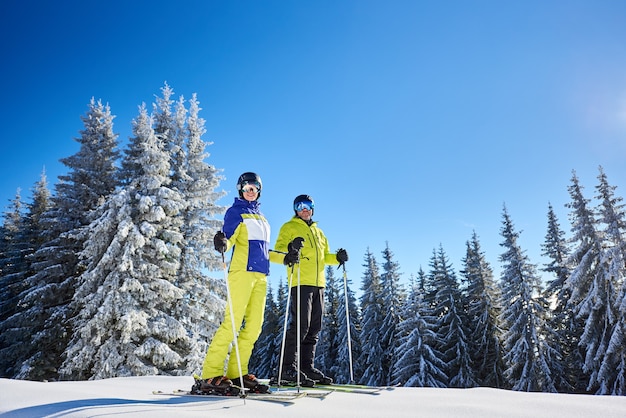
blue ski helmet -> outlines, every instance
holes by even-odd
[[[240,198],[243,198],[243,192],[242,190],[245,185],[250,184],[255,186],[258,188],[259,192],[257,196],[257,200],[261,197],[262,182],[260,176],[253,172],[245,172],[239,176],[237,183],[237,188]]]

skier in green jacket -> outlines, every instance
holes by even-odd
[[[324,313],[325,266],[342,264],[349,260],[345,249],[340,249],[335,253],[331,253],[327,239],[323,232],[312,219],[314,211],[314,201],[309,195],[299,195],[294,199],[293,206],[295,215],[281,227],[276,241],[275,250],[286,253],[283,264],[288,265],[288,275],[291,279],[290,285],[290,321],[286,336],[284,356],[280,376],[282,384],[292,384],[299,381],[302,386],[313,386],[316,382],[322,384],[331,384],[333,380],[314,366],[315,351]],[[297,369],[297,318],[300,314],[300,370]],[[300,286],[300,308],[297,307],[298,274]],[[277,375],[272,382],[277,383]]]

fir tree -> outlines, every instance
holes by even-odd
[[[179,180],[179,170],[184,164],[184,150],[183,146],[184,138],[182,134],[185,118],[184,114],[174,114],[172,110],[174,103],[172,97],[174,93],[173,89],[166,82],[161,89],[162,96],[155,97],[155,102],[152,106],[153,126],[154,133],[157,140],[157,145],[169,158],[170,171],[169,176],[173,179],[172,184],[173,188],[178,183],[174,180]],[[183,98],[178,104],[182,104]]]
[[[506,366],[505,374],[513,390],[529,392],[533,391],[556,392],[546,354],[554,350],[541,338],[545,325],[545,305],[541,299],[540,280],[536,272],[536,268],[529,260],[518,243],[519,233],[515,231],[514,226],[505,207],[503,211],[503,225],[501,229],[501,234],[504,240],[501,244],[505,251],[500,255],[500,261],[504,264],[501,278],[502,298],[502,319],[504,326],[503,345],[505,354],[504,359]]]
[[[40,223],[41,216],[49,209],[50,201],[50,193],[48,189],[46,176],[44,171],[34,188],[32,203],[26,204],[27,212],[22,215],[20,199],[16,196],[12,212],[6,214],[3,237],[6,241],[3,246],[2,259],[2,272],[0,290],[2,297],[0,297],[0,377],[14,377],[19,371],[19,367],[29,353],[29,345],[24,342],[28,342],[32,334],[32,323],[37,322],[36,312],[29,308],[23,301],[29,290],[26,284],[26,278],[35,273],[31,268],[29,258],[37,249],[41,245],[42,227]]]
[[[383,305],[386,310],[381,329],[382,333],[382,338],[381,345],[384,353],[383,367],[383,371],[385,378],[384,384],[390,384],[392,379],[393,367],[396,360],[397,346],[398,348],[397,329],[398,323],[402,320],[401,313],[401,308],[404,304],[405,294],[404,290],[400,284],[399,264],[393,258],[393,254],[387,242],[386,246],[382,253],[384,262],[381,277],[381,281]]]
[[[439,342],[435,326],[436,318],[432,316],[432,309],[428,307],[424,301],[426,274],[421,268],[418,274],[417,282],[411,282],[410,291],[403,308],[402,320],[398,325],[399,344],[396,350],[398,359],[394,366],[392,383],[399,383],[409,387],[434,387],[443,388],[447,386],[447,376],[445,372],[446,365],[442,358],[442,354],[437,349]]]
[[[316,350],[316,355],[315,364],[327,374],[338,361],[338,343],[337,336],[339,325],[339,291],[336,278],[332,266],[326,266],[326,286],[324,294],[324,311],[322,331],[320,333],[318,344]]]
[[[466,284],[465,293],[469,330],[468,335],[470,343],[471,358],[478,385],[499,388],[505,387],[503,375],[502,352],[500,341],[501,331],[499,317],[501,310],[499,289],[494,280],[492,268],[486,260],[481,248],[478,236],[475,231],[470,241],[466,242],[466,257],[462,260],[464,267],[461,273]]]
[[[48,186],[48,184],[46,172],[44,168],[40,176],[40,180],[35,185],[32,196],[32,201],[28,206],[27,225],[28,233],[30,237],[29,241],[33,250],[29,252],[31,253],[35,252],[43,242],[41,233],[43,228],[42,223],[42,218],[46,212],[50,209],[51,201],[51,195]]]
[[[597,197],[600,202],[598,223],[603,226],[603,249],[600,261],[608,293],[607,320],[611,321],[610,338],[600,361],[600,366],[597,375],[593,374],[599,385],[599,394],[626,395],[626,284],[625,280],[626,252],[626,215],[622,198],[615,196],[615,186],[609,185],[607,177],[600,166],[599,183],[597,190]]]
[[[182,221],[181,230],[183,237],[180,260],[180,266],[177,276],[177,285],[185,291],[185,297],[180,300],[178,316],[192,335],[192,339],[199,345],[191,353],[191,357],[186,360],[190,368],[197,368],[201,367],[208,345],[219,324],[214,319],[223,314],[221,310],[226,297],[225,281],[211,277],[207,272],[223,268],[218,253],[213,250],[212,240],[222,221],[215,218],[224,212],[225,208],[215,203],[225,193],[215,191],[223,177],[217,174],[219,170],[205,161],[209,155],[204,149],[208,144],[202,140],[205,121],[199,117],[199,103],[195,94],[189,103],[189,112],[185,110],[183,97],[176,104],[176,110],[173,114],[163,107],[170,102],[169,94],[173,93],[167,85],[160,107],[163,114],[174,115],[176,120],[168,122],[161,115],[162,122],[172,133],[169,142],[170,166],[171,188],[178,191],[187,204],[179,215]]]
[[[179,192],[168,187],[171,183],[169,157],[162,149],[152,128],[152,121],[143,105],[132,129],[136,139],[132,142],[141,150],[136,166],[140,168],[130,185],[122,189],[108,200],[100,217],[90,225],[90,236],[81,255],[87,262],[76,293],[80,308],[73,336],[61,374],[73,378],[103,378],[121,376],[159,374],[185,374],[189,372],[185,359],[196,348],[183,323],[176,317],[177,307],[185,293],[177,284],[182,241],[180,212],[185,209],[186,203]]]
[[[561,228],[552,206],[549,203],[548,212],[548,227],[544,242],[542,246],[543,250],[542,255],[548,258],[549,261],[542,270],[552,275],[552,279],[547,281],[544,297],[549,305],[546,310],[547,314],[548,329],[555,332],[546,334],[546,338],[551,346],[555,347],[555,357],[552,361],[553,380],[558,392],[570,392],[575,391],[577,372],[580,368],[581,360],[580,352],[577,347],[577,340],[574,335],[575,329],[575,324],[572,313],[569,307],[569,299],[571,294],[565,283],[570,274],[570,270],[567,261],[569,257],[569,250],[565,234]]]
[[[215,203],[224,196],[225,192],[216,190],[223,177],[217,173],[222,171],[204,161],[210,156],[206,151],[206,146],[213,143],[203,141],[201,136],[205,133],[204,120],[199,117],[200,106],[194,93],[189,103],[190,107],[187,125],[188,138],[185,169],[186,179],[179,187],[188,202],[188,206],[185,211],[185,225],[190,229],[184,231],[187,244],[192,249],[197,260],[194,264],[213,270],[221,267],[221,260],[207,243],[211,243],[214,235],[221,227],[222,221],[216,220],[216,216],[224,213],[225,207]]]
[[[28,249],[28,242],[24,241],[23,237],[25,233],[25,222],[24,205],[21,195],[22,190],[18,189],[14,198],[10,203],[8,210],[4,213],[0,246],[0,355],[0,377],[12,377],[16,372],[15,367],[19,362],[20,347],[25,339],[24,331],[19,320],[19,297],[24,290],[24,277],[27,272],[26,259],[26,253]]]
[[[574,171],[568,188],[572,201],[566,205],[571,210],[570,215],[573,248],[567,263],[574,266],[565,284],[566,290],[570,296],[568,305],[575,316],[576,321],[573,332],[583,356],[582,369],[575,387],[592,392],[598,392],[601,383],[598,374],[603,356],[608,347],[614,315],[615,289],[607,274],[607,264],[602,262],[603,246],[602,236],[597,229],[597,223],[593,211],[589,206],[589,200],[583,196],[582,188]]]
[[[563,288],[566,280],[570,273],[570,269],[567,263],[569,255],[569,250],[567,241],[565,237],[565,233],[561,228],[557,217],[551,204],[548,204],[548,227],[544,242],[542,245],[542,255],[549,259],[549,263],[546,264],[542,271],[550,273],[555,277],[547,283],[546,294],[558,296]]]
[[[383,293],[378,265],[373,255],[368,249],[365,256],[364,270],[361,289],[362,290],[361,303],[362,318],[361,325],[362,326],[360,338],[363,344],[363,351],[359,360],[364,369],[361,381],[365,384],[375,386],[386,384],[387,375],[384,369],[385,354],[382,344],[382,337],[383,331],[382,326],[385,315],[383,297]]]
[[[337,315],[338,327],[335,337],[334,345],[337,349],[336,363],[329,368],[330,372],[336,383],[346,383],[359,382],[363,373],[363,369],[357,361],[361,356],[363,351],[360,339],[361,329],[358,306],[354,292],[350,289],[351,281],[349,280],[344,264],[343,271],[342,286],[337,286],[341,289],[338,293],[338,300]]]
[[[79,254],[87,237],[87,226],[97,215],[98,208],[116,188],[117,135],[113,131],[113,117],[109,107],[92,99],[86,114],[82,119],[84,127],[76,141],[80,143],[80,150],[75,154],[60,161],[71,170],[65,175],[60,175],[49,209],[41,216],[40,223],[44,232],[41,237],[44,242],[33,255],[31,267],[35,273],[27,279],[28,293],[23,299],[24,309],[37,313],[31,320],[31,337],[23,343],[28,345],[28,355],[16,377],[28,379],[55,379],[71,334],[71,319],[77,314],[71,304],[77,284],[76,280],[84,268],[79,263]]]
[[[477,386],[471,362],[467,320],[458,280],[441,245],[438,252],[433,251],[433,257],[429,281],[436,290],[435,297],[436,304],[434,308],[434,315],[437,319],[437,334],[439,343],[438,350],[442,355],[442,360],[446,363],[445,372],[448,378],[447,387],[463,388]]]
[[[24,287],[24,278],[21,272],[25,272],[25,253],[27,244],[20,239],[24,232],[25,224],[24,205],[21,195],[21,190],[18,189],[14,198],[10,203],[8,210],[3,215],[2,233],[0,245],[0,323],[3,323],[9,317],[15,313],[17,305],[17,300]]]

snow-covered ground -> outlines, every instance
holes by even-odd
[[[0,417],[119,417],[123,416],[144,417],[270,417],[274,418],[287,417],[294,418],[315,417],[319,418],[376,417],[471,417],[475,418],[498,417],[568,417],[621,418],[626,417],[626,397],[617,397],[513,392],[486,388],[464,389],[396,388],[375,395],[363,394],[333,393],[324,399],[302,398],[289,405],[235,398],[213,398],[174,397],[151,394],[155,390],[170,391],[176,389],[188,389],[192,383],[192,377],[147,376],[141,377],[119,378],[81,382],[62,382],[46,383],[0,379]]]

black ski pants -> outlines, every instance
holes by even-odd
[[[322,322],[324,311],[324,288],[313,286],[295,286],[290,289],[290,317],[288,329],[286,334],[285,349],[283,361],[283,370],[291,369],[296,369],[297,365],[297,330],[298,300],[297,290],[300,289],[300,322],[301,370],[305,372],[314,367],[315,350],[322,326]]]

